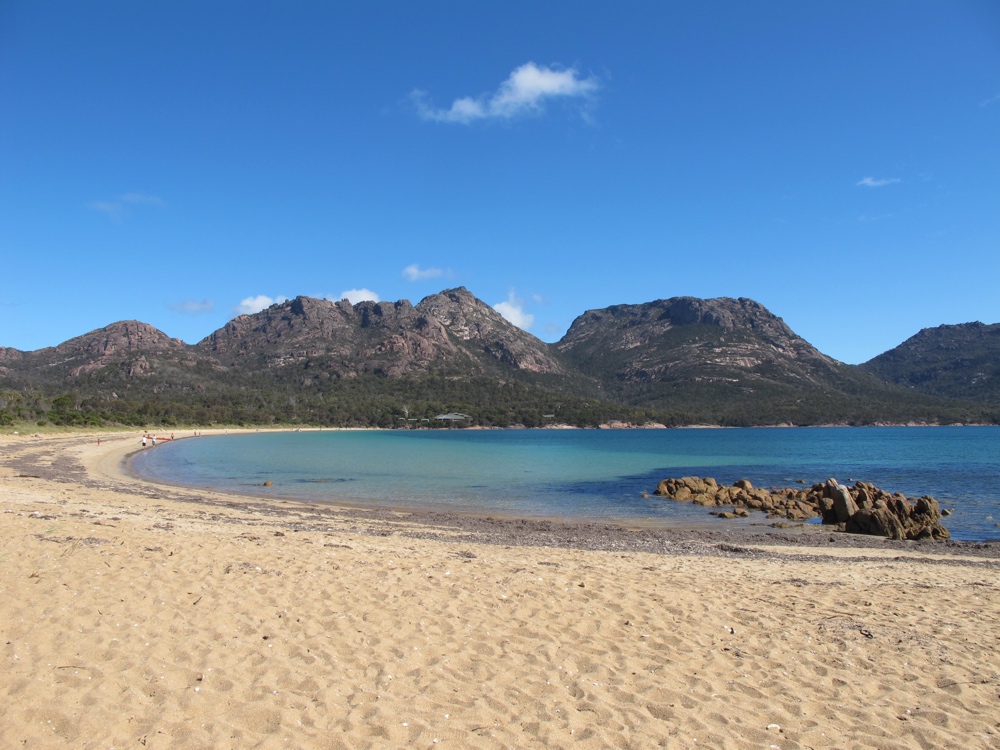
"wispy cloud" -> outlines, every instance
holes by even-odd
[[[202,301],[192,300],[183,300],[170,303],[170,309],[176,312],[187,314],[206,314],[214,311],[214,303],[210,300],[200,300]]]
[[[121,220],[124,209],[123,205],[114,201],[92,201],[87,206],[92,209],[99,212],[104,213],[114,220]]]
[[[996,103],[1000,103],[1000,94],[996,94],[981,101],[979,104],[980,107],[985,107]]]
[[[437,108],[430,103],[428,94],[421,90],[413,90],[410,97],[422,119],[438,122],[469,124],[476,121],[493,119],[508,120],[518,117],[543,112],[545,101],[557,98],[577,98],[588,99],[596,93],[600,86],[596,77],[581,78],[575,68],[562,69],[536,65],[533,61],[514,69],[507,79],[500,84],[496,91],[473,97],[456,98],[449,108]]]
[[[353,304],[364,301],[380,302],[380,298],[378,294],[366,288],[345,290],[339,294],[339,299],[346,299]]]
[[[286,302],[289,299],[281,294],[273,298],[266,295],[258,295],[243,299],[236,307],[236,314],[251,314],[262,311],[274,304]]]
[[[93,201],[88,204],[89,208],[107,215],[114,220],[119,221],[127,215],[129,207],[138,206],[165,208],[167,204],[163,199],[157,196],[141,193],[132,192],[120,195],[113,199]]]
[[[529,330],[534,322],[534,315],[524,311],[524,301],[517,297],[514,290],[510,290],[507,300],[493,305],[493,308],[503,316],[507,320],[516,326],[524,330]]]
[[[892,184],[900,183],[902,181],[898,178],[876,178],[868,176],[862,179],[856,183],[856,186],[863,186],[873,188],[883,187]]]
[[[431,267],[432,268],[421,269],[418,264],[412,264],[403,269],[402,276],[407,280],[412,282],[441,277],[445,273],[443,269]]]
[[[127,193],[120,196],[120,201],[127,204],[152,206],[159,207],[167,206],[164,200],[157,196],[140,193]]]
[[[869,215],[863,214],[857,217],[860,223],[867,224],[892,219],[896,217],[895,211],[877,215]]]

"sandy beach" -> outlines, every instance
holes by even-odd
[[[824,533],[810,535],[640,530],[317,507],[153,485],[123,474],[121,458],[138,447],[140,433],[89,435],[0,437],[0,746],[7,748],[765,748],[1000,748],[1000,545],[899,543]]]

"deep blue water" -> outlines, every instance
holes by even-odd
[[[463,511],[520,517],[554,517],[585,520],[638,520],[649,524],[738,523],[713,519],[702,507],[640,496],[653,491],[661,478],[691,475],[710,476],[727,485],[743,477],[762,487],[791,486],[801,479],[810,484],[834,477],[844,483],[862,480],[911,497],[930,494],[955,513],[944,520],[955,539],[1000,539],[1000,427],[885,427],[881,428],[697,429],[647,430],[510,430],[320,431],[236,434],[180,440],[145,450],[131,459],[131,467],[140,475],[165,482],[277,497],[377,506]],[[753,514],[748,523],[763,523],[763,514]],[[273,487],[257,486],[271,480]]]

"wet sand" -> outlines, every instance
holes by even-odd
[[[740,530],[664,530],[311,506],[154,485],[122,474],[121,458],[138,446],[138,432],[64,437],[0,436],[0,698],[0,745],[32,748],[151,748],[576,747],[861,748],[1000,747],[1000,544],[900,543],[821,531],[759,532]]]

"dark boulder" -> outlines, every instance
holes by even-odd
[[[748,479],[742,479],[727,487],[719,486],[712,478],[689,477],[663,479],[655,490],[656,495],[709,507],[732,506],[733,510],[712,513],[721,518],[746,517],[751,509],[763,512],[770,518],[783,518],[794,521],[805,521],[820,515],[823,523],[850,533],[877,535],[899,540],[948,539],[950,534],[941,523],[941,517],[947,514],[933,497],[908,498],[901,493],[890,493],[860,480],[852,488],[841,484],[835,479],[815,484],[809,490],[788,488],[768,490],[754,487]]]
[[[833,502],[834,509],[838,523],[846,522],[850,518],[859,511],[858,505],[846,486],[837,484],[829,489],[829,494]]]

